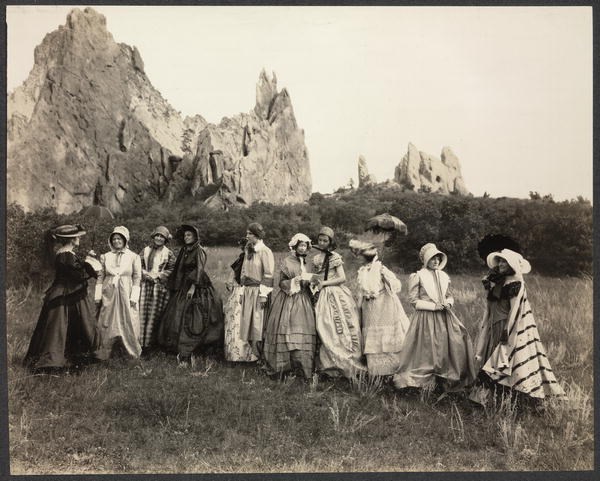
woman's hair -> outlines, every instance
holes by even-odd
[[[361,254],[363,258],[369,262],[372,262],[374,258],[375,258],[377,254],[363,254],[365,253]]]
[[[331,251],[332,251],[336,250],[337,246],[337,245],[336,241],[327,235],[325,234],[319,234],[318,238],[319,237],[323,236],[327,238],[329,242],[328,246],[328,250]]]
[[[44,235],[43,250],[43,257],[44,265],[49,268],[53,267],[55,262],[56,254],[56,246],[58,245],[63,246],[67,245],[71,242],[73,238],[58,237],[54,237],[53,233],[53,229],[49,229]]]

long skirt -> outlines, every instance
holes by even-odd
[[[516,320],[512,325],[508,334],[508,342],[497,344],[481,370],[490,378],[499,384],[534,398],[544,398],[548,396],[564,396],[564,391],[558,383],[547,356],[538,331],[527,296],[523,294],[516,313]]]
[[[128,357],[137,358],[141,353],[141,346],[139,342],[140,327],[138,306],[134,307],[130,306],[130,296],[132,289],[132,278],[127,276],[120,276],[115,282],[112,276],[107,276],[104,280],[102,288],[102,301],[97,324],[96,337],[94,341],[94,356],[102,361],[110,358],[114,350],[118,349]]]
[[[358,308],[347,286],[327,286],[321,290],[315,309],[317,333],[321,342],[318,358],[318,370],[333,376],[341,374],[349,378],[354,376],[358,373],[366,370],[362,357],[362,338],[360,329]]]
[[[369,374],[375,376],[393,375],[399,364],[400,354],[409,324],[408,318],[397,295],[384,290],[377,298],[370,300],[363,299],[361,307],[363,330],[364,351]]]
[[[236,286],[224,306],[224,350],[226,360],[237,362],[252,362],[258,359],[252,351],[251,347],[247,341],[243,341],[240,336],[240,322],[242,311],[241,297],[244,295],[244,286]]]
[[[222,302],[215,292],[213,287],[197,287],[192,299],[187,299],[187,289],[181,289],[172,294],[162,317],[158,334],[158,344],[168,351],[178,353],[184,356],[189,356],[201,346],[211,344],[223,342],[224,328]]]
[[[170,296],[169,290],[160,282],[142,281],[140,300],[140,319],[141,323],[140,336],[140,342],[143,348],[149,347],[155,344],[155,330],[166,307]]]
[[[393,380],[395,388],[434,386],[437,381],[441,381],[446,390],[457,390],[469,385],[475,380],[475,369],[473,363],[473,351],[471,339],[466,329],[460,321],[452,311],[434,311],[416,310],[412,317],[411,322],[399,360],[399,365]]]
[[[281,373],[297,370],[301,372],[305,378],[311,378],[314,366],[316,339],[315,317],[309,291],[305,288],[300,292],[290,296],[281,290],[276,296],[268,315],[265,329],[264,354],[267,363],[272,372]]]
[[[48,290],[25,358],[23,363],[33,369],[63,367],[76,363],[87,356],[90,352],[94,338],[95,320],[95,309],[92,301],[85,291],[81,298],[66,303],[60,293],[64,288],[57,286]]]

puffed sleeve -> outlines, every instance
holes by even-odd
[[[420,298],[420,279],[418,273],[414,273],[410,275],[408,283],[409,293],[409,302],[414,306],[416,310],[420,310],[435,311],[436,306],[434,302],[423,299]]]
[[[384,280],[390,288],[393,293],[397,293],[401,291],[401,283],[398,279],[395,274],[386,267],[382,265],[382,270],[381,272]]]
[[[134,302],[139,302],[140,294],[140,288],[142,269],[140,256],[132,252],[134,256],[132,267],[132,289],[130,297],[130,300]]]
[[[272,292],[274,283],[274,257],[272,251],[269,249],[265,249],[260,251],[260,256],[263,266],[263,273],[259,288],[259,297],[265,298]]]
[[[515,297],[519,294],[521,287],[521,281],[515,281],[505,284],[502,288],[501,293],[501,297],[505,299],[510,299]]]

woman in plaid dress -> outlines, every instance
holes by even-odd
[[[142,268],[142,275],[140,305],[141,328],[140,333],[140,342],[144,354],[155,345],[154,333],[163,312],[169,300],[169,291],[167,285],[168,280],[174,268],[176,259],[172,251],[165,245],[172,237],[167,228],[163,226],[159,226],[151,233],[152,245],[146,246],[140,253]]]

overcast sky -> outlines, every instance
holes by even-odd
[[[553,194],[555,199],[569,199],[581,195],[592,200],[592,7],[133,7],[93,6],[107,17],[107,27],[117,42],[138,46],[150,81],[174,107],[185,115],[200,114],[210,122],[254,108],[256,82],[262,68],[277,75],[279,88],[288,88],[299,126],[304,129],[312,169],[313,191],[330,192],[356,178],[358,155],[364,155],[371,172],[380,180],[391,178],[410,141],[419,149],[439,157],[443,146],[450,146],[460,160],[467,188],[476,195],[528,197],[529,190]],[[9,92],[22,83],[33,66],[33,50],[46,34],[64,23],[72,6],[7,6],[7,77]]]

